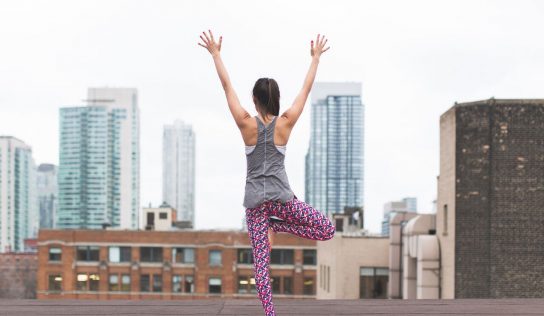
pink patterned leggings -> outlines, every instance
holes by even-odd
[[[335,233],[335,227],[325,215],[308,204],[299,200],[296,197],[284,203],[273,201],[266,201],[256,208],[250,208],[246,209],[246,220],[253,253],[255,278],[256,288],[266,316],[276,315],[272,298],[272,292],[269,275],[270,253],[270,246],[268,236],[268,230],[270,226],[274,232],[285,232],[293,234],[303,238],[322,241],[331,239]],[[269,216],[276,216],[284,221],[271,221]]]

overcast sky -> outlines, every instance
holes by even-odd
[[[331,49],[322,56],[316,81],[362,81],[362,99],[365,106],[365,213],[367,228],[378,233],[384,203],[408,196],[417,196],[420,211],[429,212],[436,195],[439,155],[439,116],[456,102],[490,98],[544,98],[544,2],[532,1],[242,1],[20,1],[0,0],[0,135],[13,135],[32,145],[36,163],[58,163],[58,107],[82,105],[89,86],[134,87],[138,89],[141,115],[141,203],[161,204],[162,125],[181,119],[193,125],[196,135],[196,228],[241,228],[244,211],[242,204],[246,164],[242,139],[230,114],[210,54],[197,44],[199,33],[208,28],[223,36],[222,56],[242,103],[252,114],[256,114],[251,98],[251,89],[257,77],[274,77],[280,85],[282,110],[289,106],[300,88],[310,62],[309,42],[318,33],[328,36]],[[304,156],[308,148],[310,108],[309,103],[293,131],[287,148],[286,167],[292,188],[299,197],[304,196]]]

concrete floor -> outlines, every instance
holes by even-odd
[[[408,301],[398,300],[316,300],[274,299],[277,315],[406,315],[544,315],[544,299],[503,299],[491,300],[487,299],[459,300],[412,300]],[[255,299],[207,300],[186,300],[176,301],[142,300],[137,301],[119,300],[98,301],[92,300],[20,300],[0,299],[0,315],[173,315],[264,315],[260,302]]]

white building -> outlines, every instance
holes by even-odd
[[[39,218],[37,211],[37,201],[35,193],[35,164],[32,155],[32,149],[19,139],[9,136],[0,136],[0,252],[15,251],[24,251],[24,239],[37,237]]]
[[[100,228],[105,222],[113,227],[133,229],[139,228],[140,177],[139,112],[136,89],[124,88],[89,88],[88,93],[88,106],[61,108],[60,113],[60,144],[59,189],[59,209],[56,222],[59,228]]]
[[[172,125],[165,125],[163,133],[163,200],[177,210],[177,218],[181,221],[190,221],[194,227],[195,215],[195,134],[191,126],[177,119]]]

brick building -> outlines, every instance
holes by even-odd
[[[489,100],[456,104],[440,117],[440,175],[438,179],[438,192],[436,222],[436,233],[440,242],[441,256],[441,298],[467,298],[544,297],[544,99],[530,100]]]
[[[251,248],[247,231],[189,230],[171,230],[165,231],[108,229],[98,230],[67,229],[63,230],[41,229],[38,238],[38,251],[37,298],[42,299],[68,298],[73,299],[163,299],[224,298],[253,297],[257,295],[255,290]],[[271,272],[274,297],[315,298],[316,260],[316,242],[280,232],[274,239],[271,260]]]
[[[27,299],[36,298],[36,289],[37,257],[37,252],[7,252],[5,253],[0,253],[0,298]]]

